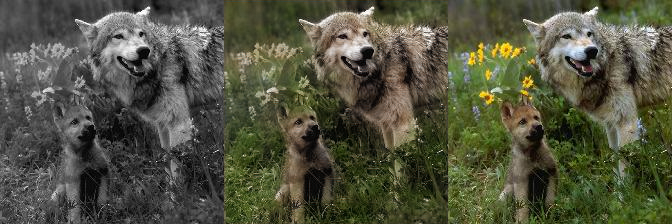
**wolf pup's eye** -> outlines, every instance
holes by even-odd
[[[539,117],[535,115],[533,118],[536,120],[539,120]]]
[[[141,37],[145,36],[145,33],[141,31],[140,33],[139,31],[139,36]]]
[[[88,120],[91,120],[91,117],[89,116],[84,117]]]
[[[593,36],[593,33],[589,31],[588,33],[587,31],[587,36],[589,37]]]
[[[123,39],[124,38],[122,34],[119,34],[112,36],[116,39]]]
[[[72,125],[76,125],[80,122],[79,121],[75,119],[71,121],[70,124]]]
[[[564,39],[571,39],[572,38],[570,34],[566,34],[561,37]]]
[[[308,117],[312,120],[315,120],[315,117],[313,116]]]
[[[301,125],[303,123],[302,120],[298,119],[300,120],[296,120],[295,123],[295,125]]]
[[[348,38],[346,34],[342,34],[337,37],[340,39],[347,39]]]
[[[363,34],[364,37],[368,37],[369,35],[369,33],[365,31]]]
[[[524,119],[521,119],[519,122],[519,125],[524,125],[528,122]]]

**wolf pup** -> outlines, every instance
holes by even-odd
[[[540,24],[527,20],[523,20],[535,40],[537,47],[537,60],[541,69],[542,78],[558,93],[566,98],[573,106],[586,113],[593,119],[603,125],[606,131],[610,148],[617,152],[620,147],[639,139],[637,128],[637,108],[649,105],[659,104],[669,99],[672,92],[672,63],[670,63],[670,53],[672,49],[672,27],[628,26],[617,26],[600,23],[596,17],[599,8],[595,8],[585,13],[567,12],[557,14]],[[624,177],[625,160],[621,159],[618,165],[618,175]]]
[[[501,107],[501,115],[502,121],[509,132],[512,140],[512,158],[507,173],[506,182],[504,188],[499,197],[500,200],[505,200],[506,196],[512,193],[517,203],[521,203],[522,207],[517,210],[515,218],[517,222],[527,222],[529,215],[530,206],[536,212],[545,207],[549,207],[554,202],[557,180],[557,175],[556,162],[552,154],[545,141],[543,128],[540,114],[527,100],[523,100],[523,104],[515,107],[506,101]]]
[[[60,139],[63,149],[61,156],[62,160],[57,186],[50,199],[57,203],[61,201],[64,195],[68,203],[75,207],[69,210],[68,223],[79,223],[84,217],[80,213],[93,218],[98,212],[101,205],[107,201],[107,189],[109,182],[109,160],[107,156],[99,145],[96,134],[96,130],[91,112],[86,107],[79,105],[66,106],[63,102],[56,102],[53,107],[53,118],[58,130]]]
[[[292,222],[302,222],[306,204],[314,206],[327,203],[332,200],[332,188],[334,174],[332,160],[327,148],[324,145],[320,136],[320,129],[314,111],[308,108],[300,107],[288,112],[284,107],[281,107],[278,114],[278,120],[283,131],[287,144],[287,150],[283,178],[283,182],[275,197],[277,201],[287,206],[291,206],[292,211]]]
[[[223,71],[223,27],[208,28],[196,26],[167,26],[151,22],[148,18],[150,7],[137,13],[117,12],[109,14],[92,24],[79,20],[75,20],[90,46],[89,53],[94,79],[98,81],[124,105],[155,126],[159,135],[161,147],[167,150],[191,139],[191,129],[190,108],[202,105],[211,104],[221,101],[224,80]],[[179,164],[174,158],[171,162],[171,177],[177,177]]]
[[[372,18],[374,7],[361,13],[343,12],[333,14],[316,24],[299,19],[310,40],[314,49],[314,63],[319,79],[329,84],[348,106],[366,119],[379,127],[383,135],[385,147],[390,149],[410,140],[409,133],[414,121],[413,116],[413,108],[435,102],[447,86],[447,27],[434,28],[419,26],[392,27],[375,23]]]

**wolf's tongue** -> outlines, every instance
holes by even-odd
[[[582,66],[582,72],[587,73],[593,72],[593,70],[592,66],[588,65],[586,66]]]

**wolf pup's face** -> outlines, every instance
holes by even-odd
[[[596,16],[598,8],[597,7],[592,10],[583,14],[571,12],[561,13],[550,18],[542,24],[537,24],[528,20],[523,21],[536,40],[537,46],[543,53],[548,55],[549,63],[561,63],[564,68],[583,77],[591,77],[599,67],[598,58],[601,52],[600,46],[598,44],[596,33]]]
[[[288,111],[281,107],[278,116],[278,120],[284,132],[286,137],[290,144],[298,146],[299,149],[303,149],[307,146],[315,144],[319,140],[321,132],[316,117],[315,112],[308,108],[296,108],[291,111]]]
[[[84,106],[78,105],[68,107],[61,103],[56,103],[53,108],[54,109],[53,113],[54,121],[63,139],[66,143],[74,146],[74,148],[79,148],[85,144],[89,144],[95,140],[96,132],[91,111]]]
[[[366,78],[375,68],[375,64],[373,62],[374,48],[370,41],[371,34],[367,27],[374,9],[373,7],[359,14],[347,12],[337,13],[326,18],[317,25],[301,19],[299,21],[310,38],[314,48],[319,52],[323,52],[322,58],[318,59],[324,61],[325,66],[332,68],[338,68],[342,72],[349,73]]]
[[[89,46],[97,57],[93,60],[99,60],[102,65],[107,68],[111,68],[118,72],[131,75],[137,77],[142,77],[151,69],[149,59],[152,52],[150,45],[147,42],[148,34],[145,28],[150,8],[149,7],[144,10],[135,14],[121,12],[117,13],[113,13],[102,18],[94,24],[89,24],[80,20],[75,20],[87,39]]]
[[[539,142],[543,139],[544,131],[539,111],[534,108],[528,101],[524,101],[522,105],[514,106],[507,102],[503,103],[501,107],[501,115],[502,121],[511,135],[515,144],[519,144],[525,146],[529,146]]]

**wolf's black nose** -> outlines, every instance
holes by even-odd
[[[599,50],[595,47],[591,46],[592,47],[588,47],[583,51],[586,53],[587,57],[587,59],[595,59],[597,55],[598,51]]]
[[[362,53],[363,57],[363,59],[371,59],[374,52],[374,49],[371,47],[366,47],[362,48],[360,52]]]
[[[320,125],[313,125],[311,128],[312,131],[319,132],[320,131],[319,126]]]
[[[91,125],[87,126],[87,131],[95,132],[96,130],[95,131],[95,126],[94,125]]]
[[[534,127],[534,131],[543,135],[544,131],[543,126],[540,124]]]
[[[150,51],[151,50],[147,47],[141,47],[137,49],[137,52],[139,56],[139,59],[147,59],[149,55]]]

